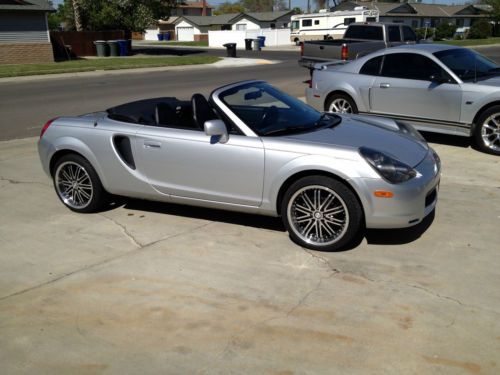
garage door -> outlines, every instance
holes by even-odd
[[[179,27],[175,30],[177,31],[177,35],[178,41],[194,41],[194,28],[192,27]]]

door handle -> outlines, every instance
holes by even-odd
[[[380,88],[384,88],[385,89],[390,87],[390,84],[388,83],[380,83]]]
[[[150,141],[145,141],[144,143],[144,147],[147,148],[161,148],[161,144],[160,142]]]

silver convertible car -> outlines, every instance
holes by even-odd
[[[435,44],[419,44],[391,48],[372,53],[350,63],[333,65],[318,64],[313,72],[311,87],[306,90],[307,102],[317,109],[335,112],[362,113],[402,120],[415,126],[418,130],[473,137],[478,148],[485,152],[500,155],[500,66],[471,49]]]
[[[324,114],[262,81],[246,81],[221,87],[212,93],[208,101],[201,94],[194,94],[189,102],[170,97],[141,100],[79,117],[62,117],[50,121],[43,127],[38,147],[43,169],[52,178],[57,196],[70,210],[86,213],[101,210],[110,195],[116,195],[282,217],[285,226],[293,240],[304,247],[320,250],[334,250],[348,245],[368,228],[401,228],[417,224],[435,208],[440,177],[440,163],[437,155],[411,126],[385,119],[369,119],[362,116]]]

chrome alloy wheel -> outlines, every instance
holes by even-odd
[[[346,99],[342,98],[335,98],[331,103],[329,107],[329,111],[331,112],[342,113],[353,113],[353,110],[351,104]]]
[[[63,202],[71,208],[82,209],[89,205],[93,196],[93,191],[92,182],[88,173],[82,166],[74,162],[68,161],[59,165],[55,173],[55,183],[58,194]]]
[[[500,113],[495,113],[487,118],[483,123],[481,127],[481,137],[483,142],[486,147],[494,151],[499,152],[500,150]]]
[[[349,225],[349,215],[346,204],[336,192],[324,186],[318,185],[314,185],[305,187],[296,191],[289,201],[287,212],[288,220],[294,233],[305,242],[310,244],[323,246],[330,245],[340,240],[344,235]]]

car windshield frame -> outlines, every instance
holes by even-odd
[[[296,98],[281,91],[264,81],[252,81],[239,84],[220,91],[217,96],[224,106],[252,131],[256,136],[279,136],[312,131],[325,127],[334,126],[341,122],[341,117],[333,113],[326,115],[320,112]]]
[[[500,66],[493,61],[478,52],[464,48],[453,48],[439,51],[433,53],[434,56],[460,79],[465,82],[470,80],[475,81],[479,78],[489,77],[498,74],[500,71]],[[462,65],[459,59],[467,56],[468,61],[464,64],[462,59]]]

